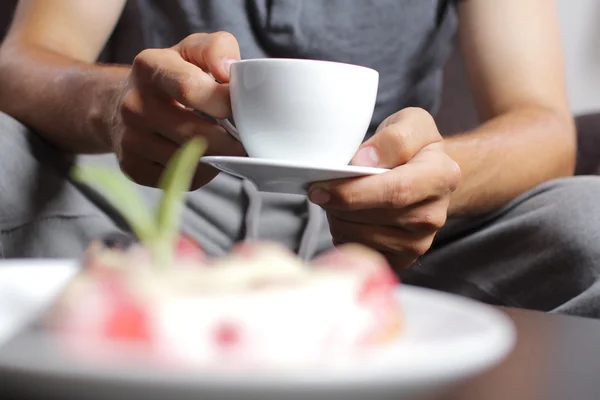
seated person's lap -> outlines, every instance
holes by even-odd
[[[439,233],[433,247],[419,262],[404,274],[406,281],[435,288],[463,294],[491,303],[549,311],[561,311],[583,315],[600,316],[600,287],[596,284],[600,271],[600,201],[600,176],[582,176],[555,180],[544,183],[514,200],[499,211],[479,219],[451,220]]]
[[[0,234],[1,256],[6,258],[19,257],[79,257],[90,238],[98,236],[115,229],[114,223],[80,192],[68,179],[70,163],[68,158],[45,143],[37,136],[17,121],[3,113],[0,113],[0,211]]]

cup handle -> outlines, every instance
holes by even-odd
[[[227,131],[232,137],[241,142],[241,140],[239,134],[237,130],[229,120],[225,119],[216,119],[217,123]]]

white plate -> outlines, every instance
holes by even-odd
[[[48,303],[63,286],[75,273],[77,264],[75,261],[61,260],[30,260],[26,261],[0,261],[0,345],[21,327],[26,324],[40,311],[44,304]]]
[[[81,364],[61,354],[50,335],[42,330],[25,329],[0,347],[0,379],[32,397],[55,395],[62,398],[111,399],[119,398],[174,399],[271,398],[322,398],[365,399],[386,398],[403,399],[431,393],[450,383],[473,376],[500,362],[511,350],[515,340],[515,332],[509,319],[495,309],[463,298],[434,291],[404,285],[397,292],[405,314],[405,331],[397,340],[383,347],[366,361],[337,370],[314,369],[298,371],[293,373],[269,372],[253,374],[219,374],[171,372],[148,367],[133,369],[117,365],[102,368],[97,364]],[[9,281],[20,282],[15,288],[26,280],[46,293],[59,291],[75,270],[73,262],[0,262],[0,282],[6,286]],[[28,310],[41,310],[53,296],[23,296],[22,300]],[[57,279],[40,280],[35,277],[52,276]],[[0,310],[7,310],[5,303],[0,305]],[[24,293],[33,293],[24,287]]]
[[[387,169],[353,166],[329,167],[320,167],[285,161],[242,157],[208,156],[201,158],[201,162],[211,165],[224,172],[252,181],[261,191],[305,195],[309,184],[314,182],[379,174],[388,171]]]

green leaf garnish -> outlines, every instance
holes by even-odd
[[[171,265],[174,256],[175,246],[179,233],[180,217],[185,194],[189,189],[196,170],[197,164],[206,147],[204,140],[195,137],[177,151],[167,165],[160,180],[159,187],[164,191],[155,217],[134,186],[120,171],[98,166],[75,167],[73,174],[74,179],[101,189],[109,202],[121,213],[139,239],[152,252],[155,264],[164,267]]]
[[[179,233],[179,221],[185,195],[185,192],[189,189],[196,170],[198,160],[205,151],[205,143],[199,139],[193,139],[176,152],[164,171],[159,183],[159,187],[163,190],[163,194],[156,217],[156,223],[159,235],[158,241],[160,246],[167,246],[171,249],[173,249]],[[165,251],[161,255],[169,258],[162,261],[165,264],[170,264],[172,255]]]
[[[204,143],[197,139],[191,141],[177,152],[175,154],[166,168],[159,183],[159,187],[164,191],[158,211],[157,216],[157,225],[162,234],[173,233],[172,231],[177,227],[177,221],[183,201],[185,193],[189,189],[196,170],[197,161],[201,156],[205,149]]]
[[[74,179],[102,189],[103,193],[107,199],[125,219],[139,239],[144,242],[153,240],[157,235],[157,227],[153,218],[153,214],[138,192],[126,177],[112,169],[99,166],[86,166],[84,167],[75,167],[73,174]]]

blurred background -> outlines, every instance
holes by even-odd
[[[558,0],[560,14],[563,32],[570,98],[573,111],[577,114],[600,110],[600,0]]]

